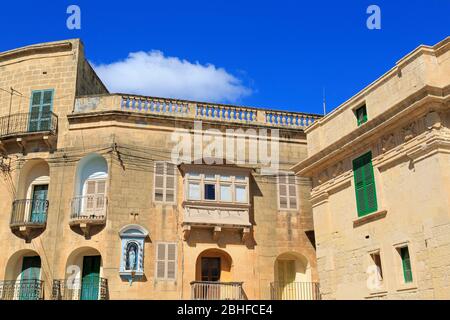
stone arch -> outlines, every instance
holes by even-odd
[[[19,180],[18,186],[16,194],[16,199],[30,199],[32,195],[32,189],[34,185],[50,184],[50,171],[48,163],[43,159],[37,158],[33,159],[27,160],[23,166],[20,171]]]
[[[207,249],[201,252],[198,256],[196,262],[196,281],[206,281],[205,276],[204,269],[202,275],[202,270],[203,266],[202,265],[203,258],[218,259],[220,266],[220,273],[218,281],[223,282],[227,282],[232,281],[233,277],[232,272],[233,266],[233,262],[231,256],[225,251],[220,249],[213,248]]]
[[[82,158],[79,162],[77,166],[75,180],[75,196],[79,196],[83,195],[83,189],[85,188],[85,184],[88,179],[107,179],[108,175],[108,165],[106,159],[102,155],[95,153],[91,153]]]
[[[29,257],[38,257],[38,260],[41,261],[40,255],[36,251],[29,249],[24,249],[16,252],[8,259],[5,270],[5,280],[11,280],[16,281],[21,280],[22,274],[22,270],[24,258]],[[42,279],[42,272],[40,272],[39,278]]]

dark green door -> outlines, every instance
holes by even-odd
[[[101,256],[84,256],[83,259],[82,282],[81,289],[81,300],[98,300],[99,292],[99,287],[100,279],[99,275],[100,271]]]
[[[32,204],[31,209],[31,222],[40,223],[44,223],[46,220],[47,203],[46,205],[47,199],[48,185],[35,185],[33,188]]]
[[[19,286],[19,300],[38,300],[40,297],[40,277],[41,261],[39,256],[35,256],[31,257],[25,257],[23,258],[21,278]]]
[[[29,127],[28,131],[31,132],[46,131],[50,130],[51,114],[53,95],[53,90],[45,90],[43,91],[34,91],[32,94],[31,102],[29,123]]]

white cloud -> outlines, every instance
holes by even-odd
[[[235,102],[251,94],[252,90],[244,85],[241,80],[229,73],[225,69],[216,67],[211,64],[202,65],[198,62],[194,63],[174,57],[166,57],[162,51],[153,50],[149,52],[142,51],[129,53],[126,59],[108,64],[93,64],[94,69],[111,92],[116,92],[193,100],[217,102]]]

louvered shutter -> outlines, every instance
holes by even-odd
[[[358,216],[362,216],[376,211],[378,206],[377,205],[376,191],[374,175],[372,163],[372,156],[370,152],[352,161],[353,165],[355,188]]]
[[[156,277],[159,279],[164,279],[165,277],[166,270],[165,266],[166,254],[166,245],[165,243],[161,243],[157,245],[157,256]]]
[[[155,165],[155,186],[154,195],[155,201],[163,201],[164,199],[164,163],[162,162],[157,162]]]
[[[171,280],[175,279],[176,267],[176,244],[167,244],[167,250],[168,254],[167,259],[167,279],[171,279]]]

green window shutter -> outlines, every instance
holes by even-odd
[[[28,127],[28,131],[32,132],[41,131],[46,131],[50,129],[51,115],[53,100],[53,95],[54,91],[51,89],[49,90],[41,90],[32,92],[31,101],[29,121]]]
[[[410,259],[408,247],[404,247],[400,249],[400,251],[402,262],[403,271],[404,281],[405,283],[409,283],[412,282],[412,273]]]
[[[353,161],[353,165],[355,188],[356,200],[357,206],[358,216],[363,216],[376,211],[377,209],[377,203],[375,182],[373,168],[371,160],[372,158],[371,152],[370,152],[358,158]]]
[[[356,113],[357,121],[358,126],[359,126],[364,123],[367,122],[367,110],[365,105],[357,109],[355,113]]]

